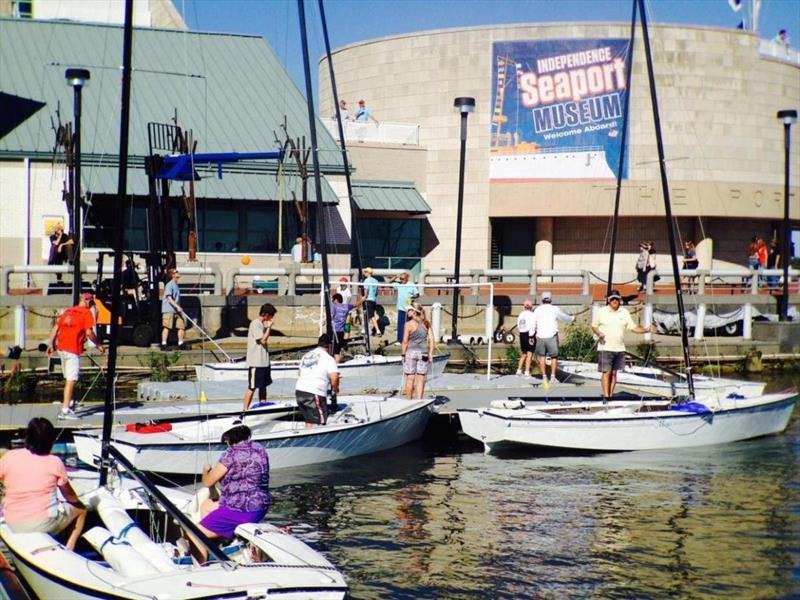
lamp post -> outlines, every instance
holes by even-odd
[[[789,219],[790,211],[790,128],[797,118],[797,110],[782,110],[777,112],[777,118],[782,120],[784,128],[784,151],[785,156],[784,181],[784,204],[782,260],[783,274],[783,287],[780,320],[788,322],[789,296],[789,265],[791,260],[790,231]]]
[[[81,247],[81,225],[82,221],[81,206],[81,183],[80,174],[81,152],[80,142],[81,126],[81,93],[83,86],[90,80],[90,73],[87,69],[75,68],[68,68],[65,72],[65,78],[74,91],[74,112],[75,130],[73,138],[73,205],[71,229],[73,236],[73,282],[72,297],[73,305],[77,305],[81,291],[81,271],[80,267]]]
[[[460,280],[461,231],[462,227],[464,179],[468,115],[475,111],[475,99],[471,97],[457,97],[454,101],[454,109],[461,115],[460,140],[460,153],[459,176],[455,250],[454,281],[457,285]],[[459,287],[454,287],[453,292],[452,325],[452,332],[450,343],[457,343],[458,339],[457,330],[458,304],[460,292]]]

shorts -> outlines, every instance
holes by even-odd
[[[428,354],[415,350],[407,351],[407,352],[403,360],[403,370],[405,375],[426,375],[430,364],[430,360]]]
[[[626,352],[600,351],[599,353],[598,366],[598,371],[604,373],[615,371],[623,370],[625,366]]]
[[[552,358],[558,358],[558,340],[557,336],[546,338],[536,338],[535,351],[536,356],[544,356]]]
[[[239,511],[220,505],[217,509],[209,513],[200,521],[200,525],[209,530],[224,538],[233,538],[235,535],[235,530],[238,525],[249,523],[259,523],[263,518],[267,512],[267,508],[257,511],[247,512]]]
[[[268,367],[248,367],[248,389],[252,391],[256,389],[264,389],[272,383],[271,372],[271,367],[267,366]]]
[[[79,515],[79,510],[74,506],[61,500],[57,509],[57,515],[42,520],[16,523],[8,523],[9,528],[16,533],[23,533],[40,532],[49,533],[55,535],[64,530]]]
[[[306,423],[311,423],[321,425],[326,423],[328,414],[327,400],[324,396],[320,396],[307,392],[297,390],[295,393],[297,403]]]
[[[61,368],[65,380],[70,381],[79,381],[80,365],[80,356],[66,351],[59,351],[59,355],[61,360]]]
[[[368,321],[376,316],[377,301],[365,300],[365,306],[366,320]]]
[[[333,342],[333,355],[341,354],[342,350],[346,349],[348,344],[348,340],[344,337],[346,332],[342,331],[340,332],[336,332],[335,338]]]
[[[536,341],[535,340],[535,335],[533,340],[531,340],[528,332],[520,332],[519,335],[520,346],[520,350],[522,353],[533,352],[534,348],[532,341]]]
[[[172,329],[185,330],[185,320],[183,316],[179,313],[173,313],[167,312],[162,314],[162,327],[168,329]]]

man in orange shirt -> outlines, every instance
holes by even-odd
[[[92,294],[84,291],[81,295],[78,305],[66,309],[59,317],[51,333],[48,355],[57,349],[61,360],[62,371],[65,381],[62,406],[58,419],[74,420],[79,418],[74,411],[72,400],[75,385],[79,378],[80,366],[80,357],[83,352],[84,344],[87,338],[92,341],[101,353],[105,351],[94,333],[95,320],[90,308],[94,303],[94,298]]]

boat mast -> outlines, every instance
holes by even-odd
[[[125,17],[123,31],[123,51],[119,157],[118,185],[114,248],[112,291],[111,296],[110,327],[102,435],[99,484],[103,487],[107,484],[110,437],[113,420],[114,395],[119,325],[119,316],[121,312],[121,277],[125,219],[125,210],[121,209],[127,193],[127,175],[132,58],[133,0],[125,0]]]
[[[333,64],[323,0],[318,0],[321,21],[333,98],[338,130],[351,216],[351,257],[360,276],[362,272],[363,266],[358,228],[357,206],[355,202],[352,190],[350,171],[343,125]],[[365,343],[367,354],[371,354],[370,341],[370,330],[369,323],[365,321],[364,328]]]
[[[655,80],[644,0],[635,0],[638,4],[640,9],[644,44],[648,73],[649,85],[656,137],[662,188],[664,198],[665,214],[667,221],[667,230],[680,324],[683,356],[686,367],[687,381],[690,399],[693,399],[695,395],[684,304],[680,280],[680,273],[678,264],[676,238],[674,230],[674,220],[672,215],[661,128],[659,113]]]
[[[618,225],[621,194],[622,177],[624,166],[628,124],[629,120],[629,106],[630,102],[633,55],[635,40],[635,30],[637,14],[637,4],[634,0],[632,11],[629,45],[626,60],[627,67],[626,76],[626,93],[624,101],[620,151],[617,172],[616,192],[612,225],[609,267],[607,282],[606,297],[610,295],[613,285],[613,273],[618,234]]]
[[[327,242],[319,161],[319,153],[316,129],[316,119],[313,104],[313,91],[310,70],[310,65],[304,4],[304,0],[297,0],[298,7],[301,35],[309,124],[316,196],[317,222],[322,260],[323,281],[322,286],[326,319],[326,331],[329,336],[333,337],[330,297],[329,275],[327,253]]]

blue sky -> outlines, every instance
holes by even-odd
[[[631,0],[325,0],[325,9],[332,48],[373,38],[410,32],[444,28],[512,23],[591,21],[630,21]],[[255,34],[264,37],[277,53],[299,86],[304,90],[296,0],[172,0],[192,30],[197,30]],[[648,16],[654,23],[682,23],[735,28],[748,8],[734,14],[726,0],[647,0]],[[759,28],[762,38],[773,38],[780,28],[788,29],[794,47],[800,46],[800,0],[763,0]],[[306,0],[312,72],[316,81],[316,60],[325,52],[316,0]]]

